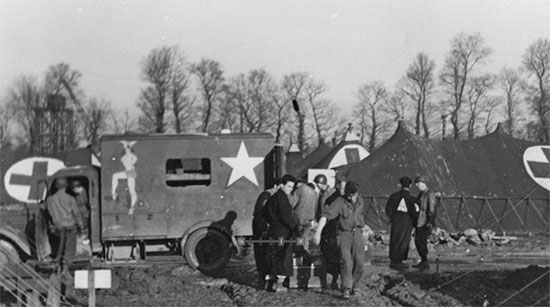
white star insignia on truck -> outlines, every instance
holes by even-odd
[[[228,182],[227,187],[231,186],[234,183],[241,178],[245,177],[257,186],[258,186],[258,182],[256,176],[254,172],[254,168],[258,165],[263,162],[264,158],[260,157],[250,157],[243,141],[241,142],[238,153],[236,157],[221,157],[220,159],[233,168]]]

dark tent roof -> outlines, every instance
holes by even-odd
[[[363,146],[359,140],[353,140],[349,141],[344,139],[343,141],[342,141],[336,146],[320,161],[315,165],[314,164],[313,168],[322,169],[328,169],[330,165],[330,164],[338,152],[344,147],[350,145],[354,145]],[[354,161],[355,163],[360,161]],[[359,156],[356,158],[359,159]]]
[[[287,163],[287,173],[294,175],[295,177],[304,179],[307,177],[309,168],[313,168],[331,152],[332,148],[328,145],[326,143],[322,142],[312,153],[307,156],[302,160],[297,160],[295,164],[289,165]]]
[[[386,196],[398,190],[398,178],[407,175],[413,179],[418,173],[427,176],[429,187],[445,196],[486,197],[496,197],[500,198],[515,197],[550,198],[549,192],[538,186],[530,177],[523,166],[523,153],[528,147],[540,144],[514,138],[508,135],[498,128],[492,133],[479,138],[468,140],[434,140],[415,135],[408,131],[401,121],[394,135],[383,145],[369,156],[358,163],[338,169],[350,180],[358,182],[361,194],[376,197]]]
[[[303,162],[305,158],[304,157],[301,152],[298,148],[296,144],[292,144],[285,156],[286,170],[291,170],[295,168]]]

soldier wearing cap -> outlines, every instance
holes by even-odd
[[[76,243],[77,231],[83,228],[82,220],[80,214],[75,198],[66,192],[68,185],[67,178],[61,177],[56,179],[55,186],[57,190],[55,193],[47,198],[45,203],[53,225],[55,234],[59,240],[59,245],[55,260],[56,264],[60,266],[62,270],[61,272],[66,279],[70,279],[69,267],[73,260],[76,253]]]
[[[421,191],[417,199],[417,203],[419,207],[418,217],[416,222],[415,235],[415,245],[421,259],[421,262],[413,266],[420,269],[429,269],[427,241],[435,225],[436,215],[436,201],[435,194],[428,187],[426,177],[422,175],[418,175],[415,179],[416,187]]]
[[[80,215],[82,219],[83,228],[82,230],[85,235],[88,236],[90,211],[90,206],[86,192],[83,186],[79,180],[75,180],[71,182],[71,188],[77,203],[77,207],[78,207],[80,211]]]
[[[359,188],[357,183],[351,181],[346,183],[344,191],[344,196],[336,199],[333,204],[325,208],[321,215],[316,233],[315,232],[314,242],[319,245],[321,238],[321,234],[328,220],[336,219],[337,225],[337,240],[341,258],[342,292],[342,298],[349,299],[354,293],[355,287],[360,281],[363,271],[363,265],[365,260],[364,251],[365,244],[362,233],[367,214],[366,207],[363,200],[359,195]]]
[[[408,258],[408,256],[411,234],[416,216],[417,212],[415,204],[417,199],[410,194],[410,188],[412,181],[407,175],[399,179],[401,187],[400,191],[391,194],[386,204],[385,212],[390,220],[391,225],[389,251],[390,261],[390,267],[394,269],[407,269],[408,265],[402,262]]]

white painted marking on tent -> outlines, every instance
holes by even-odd
[[[549,174],[550,172],[550,162],[547,156],[544,154],[543,149],[550,151],[550,146],[534,146],[526,149],[523,156],[523,160],[525,168],[531,178],[538,184],[544,188],[550,191],[550,178],[535,177],[530,165],[529,166],[528,162],[532,162],[547,163],[549,168]]]

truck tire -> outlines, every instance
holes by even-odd
[[[18,253],[17,249],[14,245],[9,242],[5,240],[0,240],[0,269],[2,269],[4,265],[6,265],[16,263],[20,261],[19,253]]]
[[[232,251],[231,246],[231,242],[227,235],[216,229],[212,228],[200,228],[192,233],[187,240],[185,246],[185,257],[189,265],[193,268],[208,273],[212,273],[223,269],[230,260]]]

